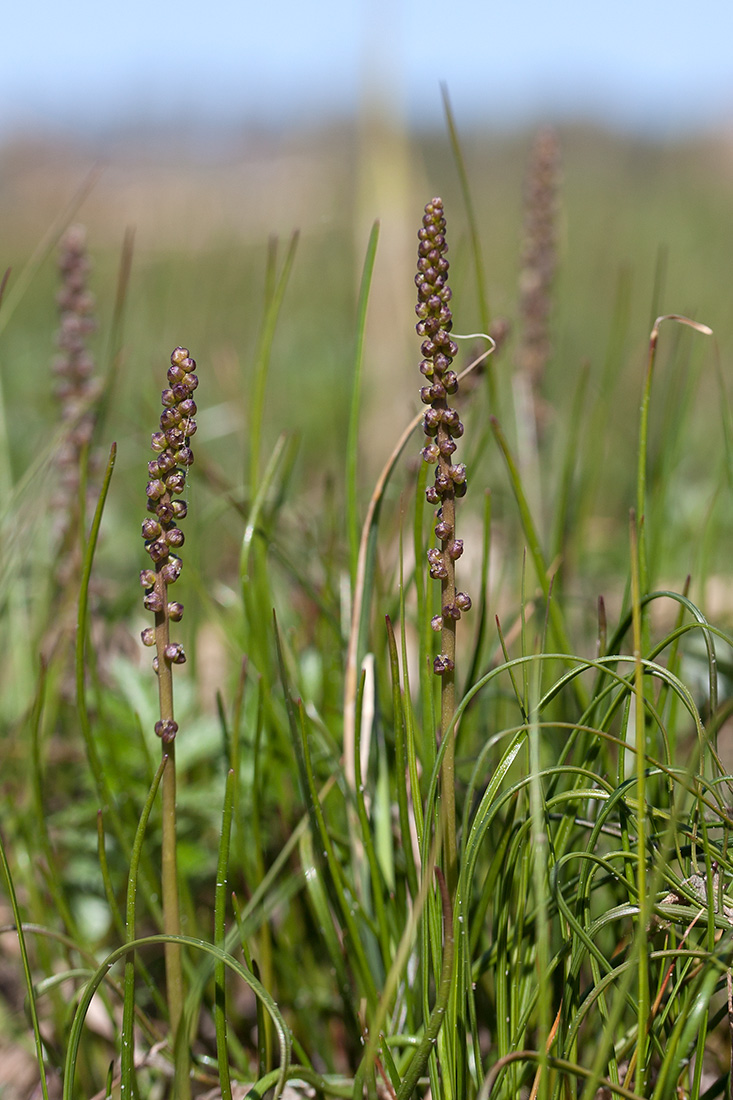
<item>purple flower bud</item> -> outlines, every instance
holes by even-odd
[[[146,594],[143,601],[145,607],[149,612],[159,613],[163,611],[164,601],[160,593],[156,591],[153,591]]]
[[[452,483],[450,478],[444,470],[440,469],[436,471],[435,480],[435,487],[438,493],[443,497],[452,487]]]
[[[184,492],[185,486],[185,473],[181,471],[177,471],[168,475],[165,481],[165,485],[169,492],[176,494]]]
[[[440,452],[444,457],[448,458],[455,452],[457,445],[451,437],[446,437],[440,442],[439,447]]]
[[[140,582],[143,587],[147,588],[151,587],[155,584],[156,576],[155,572],[149,569],[145,569],[140,572]]]
[[[439,503],[441,498],[439,494],[434,485],[430,485],[425,491],[426,499],[431,505],[435,505]]]
[[[148,627],[141,631],[141,639],[144,646],[149,647],[155,645],[155,629],[151,627]]]
[[[432,378],[434,374],[434,366],[431,360],[423,359],[419,366],[420,371],[426,378]]]
[[[191,398],[187,398],[182,400],[179,406],[181,412],[184,417],[189,419],[195,416],[197,412],[197,406],[195,401]]]
[[[467,487],[467,482],[465,481],[455,486],[454,495],[455,497],[460,499],[466,495]]]
[[[148,473],[151,478],[158,478],[161,472],[160,464],[159,464],[158,460],[152,460],[148,462]]]
[[[146,544],[146,549],[153,561],[157,563],[165,560],[169,554],[169,547],[164,539],[159,539]]]
[[[443,615],[447,618],[457,621],[461,616],[460,610],[455,603],[447,603],[442,609]]]
[[[464,548],[463,539],[455,539],[448,546],[447,551],[452,560],[457,560],[462,556]]]
[[[457,376],[453,370],[447,370],[443,376],[443,384],[447,394],[452,395],[456,393],[458,388],[458,381]]]
[[[156,508],[156,514],[162,525],[167,525],[171,523],[175,515],[176,515],[174,505],[175,502],[167,501],[161,501]]]
[[[437,443],[429,444],[421,450],[421,455],[424,461],[430,464],[437,463],[440,453]]]
[[[182,418],[181,414],[176,406],[165,409],[160,418],[160,426],[163,431],[167,431],[172,427],[177,426],[180,422]]]
[[[175,601],[168,602],[168,615],[171,620],[175,622],[181,621],[183,616],[184,608],[182,603]]]
[[[171,743],[175,738],[178,728],[177,723],[172,719],[166,719],[155,722],[155,732],[161,739],[164,743]]]
[[[159,431],[158,432],[154,432],[151,438],[151,446],[153,450],[158,451],[164,450],[166,446],[165,434]]]
[[[435,564],[442,562],[443,558],[442,551],[436,548],[429,548],[427,551],[427,559],[430,564]]]
[[[442,581],[448,577],[448,572],[446,567],[442,561],[441,562],[431,565],[429,571],[431,579]]]
[[[420,394],[421,402],[427,405],[431,404],[433,397],[433,387],[431,386],[421,387]]]
[[[157,464],[162,475],[169,473],[176,465],[175,459],[170,450],[166,449],[159,457]]]
[[[189,355],[188,349],[178,346],[171,354],[170,360],[172,365],[180,365],[188,359]]]
[[[161,402],[163,406],[168,407],[173,406],[177,400],[174,389],[170,388],[165,388],[161,394]]]
[[[440,631],[443,626],[443,619],[441,615],[437,615],[432,617],[430,625],[432,630],[436,632]]]
[[[189,447],[185,446],[176,451],[175,458],[177,464],[184,467],[190,467],[194,461],[193,451]]]
[[[178,643],[171,643],[166,646],[164,653],[166,660],[173,664],[183,664],[186,660],[185,653],[182,646]]]
[[[162,568],[160,572],[163,579],[166,584],[174,584],[178,579],[182,570],[182,563],[179,558],[173,557]]]
[[[168,380],[172,386],[182,381],[186,376],[186,372],[182,369],[180,365],[176,363],[169,368],[167,372],[167,376]]]
[[[166,440],[169,447],[175,450],[185,442],[185,433],[182,427],[176,426],[169,428],[166,432]]]
[[[166,490],[165,484],[159,479],[154,479],[147,484],[146,491],[147,497],[151,500],[156,500],[163,496]]]
[[[454,670],[454,663],[450,658],[445,655],[441,654],[434,659],[433,667],[435,675],[444,675]]]
[[[453,533],[453,528],[451,524],[444,520],[442,520],[438,523],[437,523],[434,530],[436,537],[444,541],[450,538]]]
[[[147,540],[152,540],[156,539],[161,535],[162,531],[160,524],[154,519],[150,518],[145,520],[142,525],[142,537]]]
[[[457,410],[449,408],[442,411],[442,421],[446,428],[450,431],[459,423],[459,418]]]
[[[449,471],[449,475],[452,481],[456,484],[461,484],[465,482],[467,474],[465,463],[459,463],[450,467]]]
[[[164,537],[168,546],[176,548],[180,547],[184,544],[185,538],[183,531],[174,527],[166,532]]]
[[[458,608],[462,611],[466,611],[470,610],[472,603],[470,596],[463,592],[458,592],[455,598],[455,602]]]
[[[433,408],[428,408],[425,413],[423,420],[423,426],[425,434],[432,436],[436,435],[441,421],[441,416],[439,411]]]
[[[180,520],[186,517],[187,513],[187,502],[184,500],[173,500],[171,504],[173,516],[177,519]]]

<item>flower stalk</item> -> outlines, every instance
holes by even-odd
[[[418,290],[416,331],[422,338],[420,371],[429,383],[421,389],[421,399],[428,407],[423,418],[423,429],[428,441],[422,451],[423,460],[436,466],[434,481],[426,490],[427,501],[436,507],[434,533],[440,545],[427,551],[430,577],[441,583],[441,613],[433,617],[431,626],[440,636],[440,652],[434,659],[433,670],[441,679],[441,718],[439,734],[441,739],[450,727],[455,711],[456,625],[462,614],[471,608],[471,600],[467,594],[456,590],[455,564],[463,552],[463,541],[456,537],[456,499],[466,495],[466,465],[455,462],[456,442],[464,432],[457,410],[448,402],[458,392],[458,377],[451,367],[458,348],[450,336],[452,328],[451,293],[447,280],[449,267],[442,199],[435,198],[426,206],[419,234],[418,270],[415,280]],[[441,781],[445,875],[450,894],[454,891],[457,878],[457,860],[454,776],[454,730],[443,758]]]
[[[170,624],[180,622],[184,605],[169,598],[168,588],[178,581],[183,565],[176,551],[184,544],[184,534],[177,525],[187,514],[187,503],[180,498],[185,488],[187,472],[194,460],[189,441],[196,430],[194,392],[198,385],[195,362],[185,348],[177,347],[172,354],[168,375],[169,387],[163,390],[161,397],[163,407],[159,430],[152,435],[151,445],[155,456],[148,464],[147,507],[149,515],[142,525],[142,534],[152,567],[141,571],[140,579],[145,589],[144,606],[155,615],[155,625],[142,631],[142,643],[156,649],[153,666],[158,678],[159,694],[159,717],[154,730],[161,739],[163,754],[169,757],[162,781],[162,891],[164,932],[178,936],[181,932],[176,851],[176,794],[175,739],[178,729],[174,714],[172,666],[186,662],[183,647],[170,638]],[[175,1043],[183,1016],[184,995],[180,944],[166,943],[166,979],[172,1039]]]

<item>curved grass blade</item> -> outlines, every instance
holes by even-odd
[[[419,412],[408,424],[399,439],[381,472],[372,494],[362,528],[352,606],[351,621],[346,661],[344,692],[344,768],[347,781],[353,787],[355,774],[354,761],[354,749],[359,656],[362,649],[368,621],[373,579],[373,569],[377,529],[384,492],[399,458],[414,431],[423,420],[423,413]],[[458,384],[494,351],[493,341],[492,347],[473,362],[458,376]]]
[[[181,935],[167,935],[161,933],[134,940],[119,947],[109,954],[99,966],[83,991],[71,1025],[65,1058],[62,1100],[73,1100],[74,1094],[73,1088],[80,1043],[86,1016],[94,994],[114,964],[131,952],[138,951],[147,946],[160,945],[171,942],[205,953],[222,962],[239,976],[264,1005],[272,1020],[277,1034],[280,1052],[280,1067],[274,1078],[276,1098],[280,1096],[287,1081],[291,1058],[292,1043],[289,1030],[274,1000],[249,970],[222,948],[199,939]]]
[[[0,859],[6,883],[17,935],[28,999],[28,1009],[34,1036],[34,1047],[40,1075],[40,1081],[43,1100],[49,1100],[43,1049],[43,1040],[41,1034],[36,1002],[36,998],[31,969],[20,911],[11,873],[4,842],[0,834]]]
[[[118,839],[123,846],[123,850],[129,851],[125,836],[93,737],[87,704],[85,680],[89,586],[94,558],[103,512],[116,459],[117,447],[113,442],[83,559],[78,606],[75,657],[76,692],[78,716],[88,760],[102,808],[109,811]]]

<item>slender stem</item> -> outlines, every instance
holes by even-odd
[[[649,969],[647,950],[648,911],[646,851],[646,748],[643,668],[641,659],[642,629],[640,570],[638,565],[637,520],[632,510],[630,521],[632,606],[635,673],[634,681],[635,719],[636,777],[638,807],[637,820],[637,884],[639,915],[636,941],[638,973],[638,992],[637,1057],[635,1086],[639,1095],[645,1095],[647,1066],[647,1024],[650,1009],[649,990]]]
[[[168,762],[162,781],[162,894],[164,930],[167,934],[180,935],[180,908],[178,884],[176,839],[176,790],[175,739],[162,743],[163,755],[167,755]],[[164,654],[170,641],[167,589],[160,562],[156,568],[155,590],[161,594],[163,607],[155,616],[156,647],[158,658],[158,676],[160,716],[162,722],[174,720],[172,666]],[[166,982],[172,1041],[174,1049],[183,1013],[183,981],[181,947],[178,943],[165,942]]]
[[[455,791],[455,728],[449,734],[450,740],[444,756],[441,772],[441,808],[444,854],[445,877],[450,897],[454,896],[457,879],[457,857]],[[441,739],[450,728],[456,705],[455,688],[456,619],[443,613],[441,633],[441,652],[446,661],[446,670],[441,678]],[[455,562],[448,552],[448,545],[453,542],[455,526],[455,499],[452,493],[444,498],[442,508],[444,521],[451,531],[449,538],[442,540],[441,545],[447,575],[441,580],[441,605],[443,609],[454,605],[456,593],[455,578]],[[441,463],[450,466],[449,462],[441,457]]]

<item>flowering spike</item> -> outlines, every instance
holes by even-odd
[[[156,723],[156,732],[165,743],[173,742],[178,728],[173,716],[171,665],[184,663],[186,659],[182,645],[169,639],[169,623],[182,620],[183,604],[168,599],[168,587],[179,578],[182,568],[181,559],[173,552],[184,544],[184,534],[177,524],[187,515],[186,501],[176,499],[185,487],[187,469],[193,464],[193,453],[187,441],[195,430],[195,422],[190,418],[197,408],[189,396],[199,383],[194,371],[196,366],[187,349],[179,347],[172,352],[168,378],[170,385],[161,392],[160,429],[152,434],[151,444],[155,457],[147,466],[151,478],[147,485],[147,509],[151,516],[142,523],[142,536],[155,569],[144,569],[139,576],[145,589],[144,607],[155,614],[155,627],[144,630],[142,636],[144,644],[157,646],[154,667],[159,679],[160,703],[160,721]]]
[[[463,541],[455,538],[455,499],[466,492],[466,468],[464,463],[453,461],[457,440],[464,432],[457,410],[448,403],[458,390],[458,378],[451,365],[458,349],[450,334],[452,328],[451,293],[447,280],[449,266],[442,199],[435,198],[426,206],[418,238],[418,273],[415,280],[418,291],[416,332],[422,338],[420,372],[431,384],[420,388],[420,399],[427,407],[423,419],[423,429],[428,440],[421,453],[424,461],[435,465],[435,476],[426,491],[427,502],[438,507],[434,532],[442,546],[428,550],[430,578],[441,581],[442,615],[434,617],[431,624],[435,630],[440,630],[442,652],[433,665],[435,673],[449,680],[454,669],[455,623],[470,606],[470,598],[455,591],[455,562],[463,553]]]

